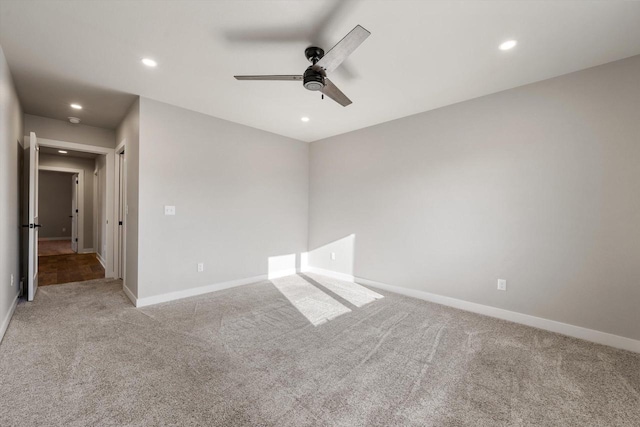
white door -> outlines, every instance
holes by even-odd
[[[78,251],[78,174],[72,174],[72,199],[71,214],[70,216],[72,220],[71,231],[71,240],[72,250],[77,253]]]
[[[29,169],[28,220],[29,221],[28,242],[28,301],[33,301],[37,290],[38,282],[38,231],[40,226],[38,222],[38,180],[39,176],[38,172],[39,154],[39,150],[35,133],[31,131],[30,135],[29,158]]]

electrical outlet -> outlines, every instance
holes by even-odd
[[[204,263],[198,263],[197,267],[197,271],[199,272],[203,272],[204,270]]]
[[[176,207],[167,205],[168,206],[164,206],[164,209],[165,215],[176,215]]]
[[[507,287],[507,281],[504,279],[498,279],[497,284],[497,289],[502,291],[506,291]]]
[[[11,274],[10,277],[10,286],[13,287],[14,283],[14,274]]]
[[[336,259],[336,255],[335,252],[331,252],[331,255],[330,253],[331,260],[335,260]]]

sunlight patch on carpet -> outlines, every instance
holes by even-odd
[[[320,325],[351,310],[314,286],[298,275],[288,276],[270,280],[278,290],[291,302],[293,306],[311,322],[315,326]]]
[[[357,307],[361,307],[367,304],[383,297],[383,296],[365,287],[358,284],[324,276],[310,273],[306,273],[306,275],[317,282],[321,285]]]

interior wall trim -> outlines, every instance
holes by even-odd
[[[269,272],[268,277],[269,280],[272,279],[284,277],[292,275],[294,275],[298,273],[298,269],[294,268],[288,268],[290,269],[286,269],[278,270],[273,272]]]
[[[419,299],[434,303],[496,318],[576,338],[633,352],[640,353],[640,340],[633,339],[569,324],[494,307],[431,293],[424,291],[392,285],[346,274],[308,266],[307,271],[342,280],[354,282],[402,295]]]
[[[10,308],[2,321],[0,325],[0,344],[2,340],[8,327],[16,308],[18,300],[18,297],[17,292],[16,294]]]
[[[105,267],[105,277],[108,277],[106,273],[106,264],[104,259],[101,255],[100,253],[96,252],[96,257],[102,266],[104,269]]]
[[[135,306],[137,306],[137,298],[129,288],[123,284],[123,290],[125,294],[133,304]]]
[[[199,287],[193,288],[141,298],[132,299],[136,307],[143,307],[190,297],[200,295],[217,291],[267,280],[267,274],[245,278],[212,284]],[[133,293],[131,296],[128,295],[130,299],[133,297]]]
[[[310,266],[307,266],[302,272],[309,272],[346,281],[351,282],[355,282],[355,276],[347,274]]]
[[[571,337],[630,351],[640,353],[640,340],[633,339],[582,327],[556,321],[494,307],[449,297],[439,295],[423,291],[391,285],[355,276],[355,282],[399,294],[455,308],[521,324]]]

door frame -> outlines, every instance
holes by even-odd
[[[114,267],[115,243],[117,240],[118,227],[114,227],[116,215],[116,205],[114,201],[115,191],[115,180],[114,176],[115,170],[115,152],[114,148],[103,147],[37,137],[38,145],[42,147],[48,147],[57,149],[68,150],[91,153],[106,156],[106,222],[106,242],[107,246],[106,255],[105,278],[114,278],[117,274]],[[30,138],[25,136],[25,149],[29,147],[30,143]]]
[[[126,288],[126,252],[127,216],[128,212],[127,201],[127,179],[126,156],[126,139],[123,139],[118,145],[115,150],[116,159],[115,160],[115,194],[116,198],[115,207],[115,218],[114,225],[121,218],[123,223],[121,231],[116,225],[116,237],[114,250],[116,277],[119,275],[123,282],[123,287]],[[120,162],[120,155],[123,155],[123,163]],[[122,191],[122,196],[119,191]]]
[[[84,204],[84,170],[80,169],[52,166],[43,166],[39,165],[38,170],[43,171],[59,172],[73,174],[78,174],[78,195],[77,200],[78,210],[82,211],[82,215],[78,215],[77,222],[78,232],[77,230],[78,238],[78,253],[89,253],[93,252],[93,248],[85,249],[84,246],[84,217],[85,213]],[[42,226],[46,226],[46,224]]]

